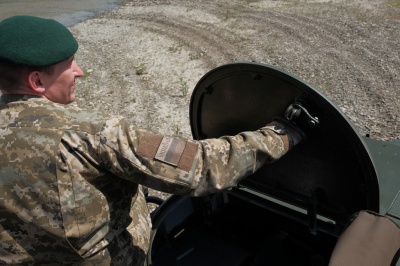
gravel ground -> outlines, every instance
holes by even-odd
[[[78,81],[77,100],[75,104],[126,116],[130,121],[140,127],[166,134],[191,138],[189,122],[189,103],[191,91],[203,75],[217,66],[236,61],[254,61],[277,66],[303,79],[324,94],[342,110],[355,125],[361,134],[370,134],[374,139],[390,140],[399,138],[400,120],[400,57],[399,53],[400,27],[400,0],[385,1],[381,0],[270,0],[266,1],[246,0],[199,0],[193,1],[169,0],[132,0],[121,8],[75,25],[71,29],[81,44],[76,58],[86,75]]]

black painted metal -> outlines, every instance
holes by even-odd
[[[375,169],[364,143],[352,124],[335,105],[315,89],[297,77],[270,65],[246,62],[239,62],[218,67],[205,75],[197,84],[192,95],[190,107],[190,118],[193,137],[197,139],[210,138],[236,134],[242,131],[255,130],[267,124],[274,116],[283,114],[286,108],[297,99],[301,98],[306,104],[309,112],[320,119],[321,123],[318,127],[310,129],[304,128],[308,137],[308,141],[298,146],[278,161],[262,168],[257,173],[243,181],[240,185],[306,209],[310,209],[310,204],[315,206],[317,214],[339,221],[344,221],[355,212],[367,209],[379,212],[379,187]]]

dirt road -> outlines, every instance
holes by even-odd
[[[342,109],[363,135],[368,133],[376,139],[399,139],[400,119],[400,44],[400,1],[375,1],[274,0],[264,1],[236,0],[202,1],[143,1],[135,0],[120,9],[76,25],[72,29],[81,44],[77,59],[87,75],[80,81],[77,104],[125,115],[139,126],[164,133],[190,137],[188,117],[188,107],[191,91],[199,79],[208,71],[220,65],[236,61],[256,61],[277,66],[300,77],[327,96]]]

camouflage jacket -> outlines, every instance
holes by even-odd
[[[43,98],[25,95],[1,95],[0,107],[0,264],[37,265],[143,265],[143,259],[147,253],[151,224],[145,200],[140,185],[170,193],[198,196],[215,192],[233,186],[242,178],[252,173],[264,164],[276,160],[290,149],[290,139],[282,126],[267,126],[257,131],[241,133],[235,136],[197,141],[180,139],[151,133],[128,124],[124,118],[53,103]]]

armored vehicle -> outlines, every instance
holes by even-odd
[[[311,86],[297,77],[273,66],[250,62],[241,62],[221,66],[207,73],[197,84],[192,94],[190,106],[190,122],[194,139],[215,138],[225,135],[231,135],[244,131],[257,129],[267,124],[275,116],[284,113],[287,107],[294,104],[307,113],[309,126],[304,129],[308,140],[296,147],[281,159],[264,167],[232,189],[213,195],[197,198],[171,195],[153,214],[153,232],[148,264],[153,266],[168,265],[192,266],[279,265],[328,265],[331,256],[339,237],[348,225],[351,217],[363,209],[383,215],[399,226],[400,222],[400,201],[399,197],[400,179],[400,141],[384,142],[360,135],[343,113],[328,99]]]

